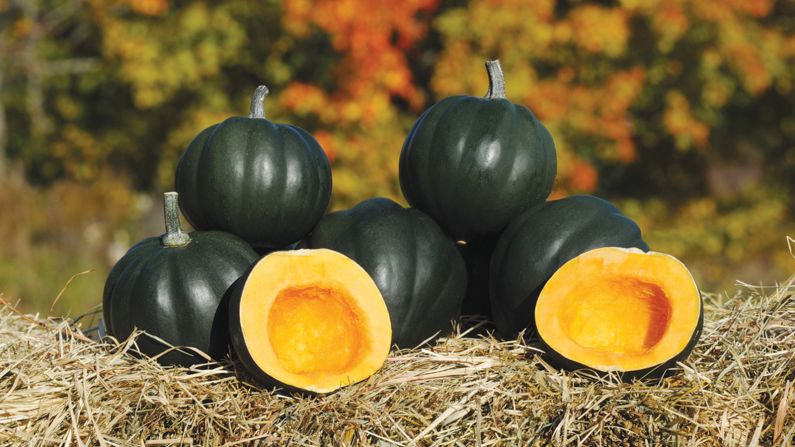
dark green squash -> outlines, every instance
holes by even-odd
[[[253,95],[250,117],[231,117],[202,131],[188,147],[178,163],[174,186],[181,197],[181,208],[189,222],[198,230],[223,230],[237,235],[255,247],[284,247],[303,238],[323,215],[329,203],[332,183],[330,165],[322,148],[309,133],[296,126],[273,123],[264,118],[263,101],[269,90],[261,85]]]
[[[106,282],[103,297],[104,322],[109,334],[120,340],[126,339],[137,328],[172,345],[196,348],[216,359],[222,358],[228,352],[228,323],[227,310],[222,301],[229,288],[259,257],[244,241],[233,235],[219,231],[183,233],[180,227],[176,193],[165,193],[165,218],[167,231],[163,236],[144,239],[129,250],[112,269]],[[206,361],[188,350],[171,351],[157,358],[161,364],[187,366]],[[143,335],[136,341],[141,352],[150,356],[160,355],[169,347],[152,337]]]
[[[389,310],[392,327],[393,343],[402,348],[411,348],[438,332],[445,333],[451,329],[451,321],[459,318],[467,281],[465,265],[454,244],[431,218],[418,210],[402,207],[389,199],[373,198],[362,202],[350,209],[329,214],[320,221],[307,241],[309,248],[328,248],[342,253],[354,260],[370,274],[381,292]]]
[[[645,251],[649,248],[642,239],[640,230],[636,223],[622,214],[617,208],[605,200],[592,196],[580,195],[543,203],[525,212],[511,223],[501,235],[491,259],[490,276],[490,298],[495,323],[499,333],[506,337],[513,337],[525,328],[532,328],[535,303],[546,281],[567,261],[591,249],[603,247],[639,248]]]
[[[298,249],[303,248],[302,244],[304,240],[301,240],[283,247],[278,248],[272,247],[254,247],[254,251],[261,257],[264,257],[271,253],[278,251],[289,251]]]
[[[488,61],[487,65],[490,81],[489,90],[485,98],[469,96],[453,96],[444,99],[425,111],[417,121],[404,143],[400,158],[399,173],[401,189],[408,202],[433,217],[447,233],[457,239],[467,240],[475,236],[496,234],[524,210],[544,201],[551,192],[556,173],[556,153],[551,135],[528,109],[506,99],[503,77],[498,61]]]

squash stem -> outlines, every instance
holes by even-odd
[[[507,99],[506,94],[504,77],[499,60],[492,60],[485,63],[489,79],[489,87],[485,98],[490,99]]]
[[[178,192],[166,192],[164,195],[164,211],[166,232],[162,237],[163,244],[167,247],[181,247],[187,245],[191,240],[189,235],[182,230],[179,218],[178,196]]]
[[[266,97],[269,93],[269,89],[265,85],[261,85],[256,88],[251,101],[249,118],[265,119],[264,108],[264,101]]]

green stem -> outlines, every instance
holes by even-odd
[[[506,94],[504,77],[499,60],[492,60],[485,63],[489,78],[489,87],[485,98],[490,99],[507,99]]]
[[[265,85],[261,85],[256,88],[251,101],[249,118],[254,118],[265,119],[264,108],[264,101],[270,90]]]
[[[167,247],[181,247],[187,245],[190,241],[190,236],[182,231],[179,217],[178,196],[178,192],[166,192],[164,195],[164,211],[166,232],[162,237],[163,244]]]

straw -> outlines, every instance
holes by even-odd
[[[163,368],[151,359],[133,356],[134,341],[95,343],[65,321],[22,315],[7,303],[0,310],[0,444],[131,445],[293,445],[456,446],[573,445],[795,446],[795,279],[776,287],[742,286],[736,295],[704,294],[706,321],[701,341],[676,376],[657,381],[625,384],[614,377],[599,378],[585,372],[561,373],[538,357],[537,345],[520,340],[500,341],[489,335],[452,335],[423,348],[392,353],[383,368],[370,379],[326,396],[289,395],[261,389],[238,377],[234,362],[190,368]],[[484,322],[468,321],[470,327]]]

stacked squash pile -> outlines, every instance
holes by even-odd
[[[123,340],[137,328],[146,333],[137,340],[139,350],[165,364],[190,365],[204,361],[197,350],[219,359],[231,353],[253,378],[263,383],[312,392],[327,392],[369,377],[382,366],[392,346],[408,349],[447,331],[463,311],[491,317],[501,337],[515,337],[523,331],[537,335],[551,361],[565,369],[586,368],[601,372],[618,371],[625,378],[662,375],[689,353],[699,336],[702,323],[701,298],[692,276],[681,262],[666,254],[650,252],[637,225],[607,201],[591,196],[574,196],[547,202],[556,174],[556,155],[552,136],[527,108],[508,101],[499,61],[486,62],[490,85],[486,97],[456,96],[443,99],[422,114],[407,137],[400,158],[400,186],[411,209],[384,198],[371,198],[347,210],[325,214],[331,194],[331,167],[319,143],[299,127],[269,122],[264,115],[265,86],[255,89],[249,117],[232,117],[201,132],[188,147],[176,168],[176,192],[165,193],[165,234],[135,244],[111,271],[104,292],[104,319],[111,335]],[[180,229],[179,209],[197,231],[187,234]]]

